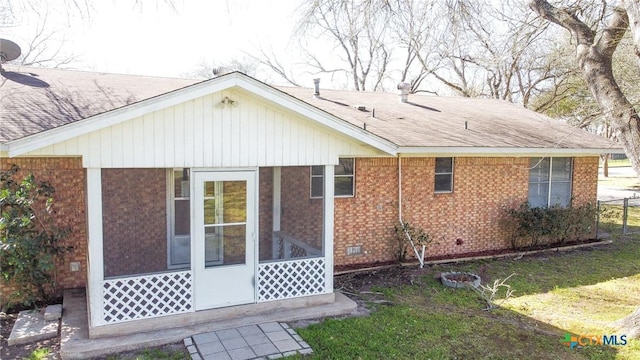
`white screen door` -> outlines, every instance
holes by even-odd
[[[251,303],[255,302],[255,249],[254,236],[255,214],[255,171],[239,171],[217,172],[209,171],[207,172],[194,172],[194,187],[195,225],[193,253],[194,265],[194,289],[196,310]]]

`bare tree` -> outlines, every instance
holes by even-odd
[[[588,21],[594,18],[585,17],[584,4],[578,2],[562,7],[551,5],[547,0],[531,0],[530,8],[545,19],[562,27],[570,33],[575,42],[575,60],[594,99],[598,103],[616,136],[624,148],[636,173],[640,174],[640,117],[634,105],[622,90],[614,75],[613,66],[613,56],[630,26],[635,48],[636,55],[640,55],[640,5],[639,0],[622,0],[614,4],[602,1],[595,17],[596,21]],[[621,320],[618,324],[630,337],[640,337],[640,306],[634,313]]]
[[[379,90],[391,59],[391,50],[388,43],[387,30],[387,25],[391,16],[389,2],[384,0],[328,0],[326,1],[315,1],[304,4],[300,9],[302,14],[297,33],[303,49],[306,49],[307,65],[313,68],[318,73],[342,74],[347,76],[354,90]],[[312,46],[312,42],[321,38],[327,39],[333,43],[335,47],[337,58],[328,59],[315,51],[309,50]]]
[[[277,75],[293,86],[299,87],[301,86],[290,69],[288,69],[280,62],[272,49],[269,50],[257,49],[258,55],[246,54],[248,58],[252,59],[256,63],[265,66],[269,70]]]
[[[253,57],[247,57],[243,58],[234,58],[225,62],[210,62],[203,60],[198,64],[194,70],[183,74],[186,77],[193,78],[208,79],[212,78],[221,72],[234,71],[238,71],[250,76],[256,77],[258,67],[260,63]]]
[[[530,102],[541,94],[562,84],[568,72],[567,68],[559,66],[557,59],[548,56],[544,50],[556,42],[553,36],[545,34],[546,22],[536,18],[529,12],[524,12],[520,0],[514,0],[498,3],[486,0],[477,1],[465,0],[447,0],[433,3],[429,10],[432,21],[428,35],[418,34],[412,40],[413,49],[419,53],[418,59],[424,71],[438,83],[458,95],[468,97],[492,97],[522,104],[528,107]]]

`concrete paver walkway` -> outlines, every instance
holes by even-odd
[[[244,326],[237,328],[214,331],[195,335],[184,340],[185,345],[189,351],[193,360],[238,360],[261,359],[276,359],[297,354],[308,354],[313,352],[310,346],[291,328],[286,323],[271,322],[261,324]]]

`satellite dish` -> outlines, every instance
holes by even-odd
[[[21,50],[19,46],[15,43],[9,40],[0,38],[0,64],[5,62],[14,60],[20,56]]]

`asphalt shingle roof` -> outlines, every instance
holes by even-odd
[[[506,101],[491,99],[410,95],[407,103],[400,103],[399,95],[379,92],[373,93],[326,90],[321,90],[319,98],[313,98],[313,89],[281,87],[279,89],[308,103],[352,123],[369,131],[402,147],[440,147],[533,148],[591,149],[616,147],[609,140],[517,105]]]
[[[136,76],[41,68],[17,67],[3,64],[3,71],[0,75],[0,144],[57,127],[130,104],[190,85],[199,80]]]
[[[450,148],[509,148],[532,149],[552,148],[567,149],[607,149],[620,147],[603,137],[597,136],[506,101],[487,99],[409,95],[408,103],[400,103],[398,95],[390,93],[322,90],[320,97],[314,97],[311,88],[276,87],[281,91],[376,135],[401,147]],[[194,84],[199,80],[111,74],[67,70],[5,66],[0,77],[0,144],[61,126]]]

